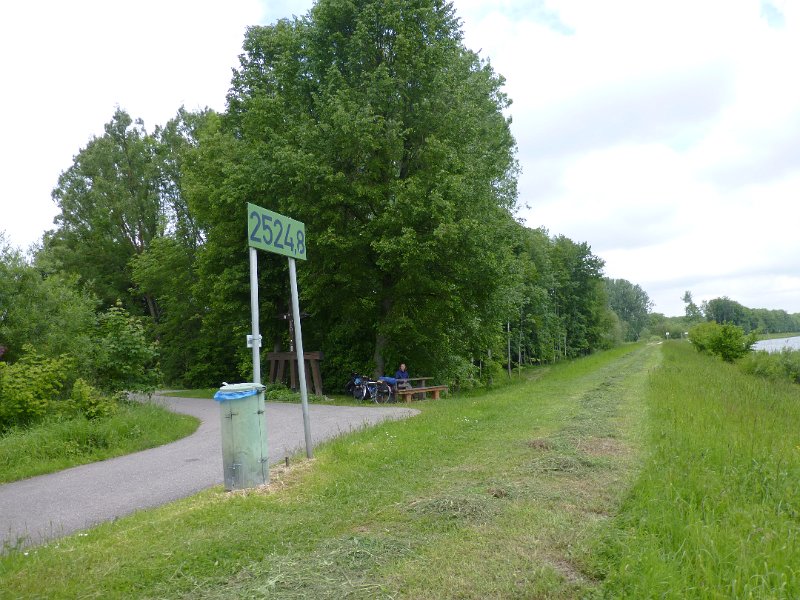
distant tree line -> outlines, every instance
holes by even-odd
[[[702,302],[700,306],[695,303],[691,292],[687,290],[682,298],[685,304],[685,317],[666,317],[658,312],[649,315],[649,329],[654,334],[673,338],[682,337],[688,332],[690,327],[706,322],[714,322],[720,325],[729,324],[741,328],[744,334],[757,333],[763,334],[792,333],[800,332],[800,313],[791,314],[783,310],[777,309],[749,308],[725,296]]]
[[[151,132],[119,108],[103,132],[80,150],[52,193],[60,211],[54,226],[27,263],[6,246],[3,262],[12,270],[0,270],[0,344],[8,347],[7,361],[22,358],[26,342],[45,353],[85,353],[101,315],[118,310],[141,325],[158,350],[160,373],[169,385],[202,386],[251,377],[250,354],[244,343],[250,327],[246,202],[253,202],[306,223],[308,258],[298,269],[302,308],[310,314],[303,326],[306,350],[323,350],[325,385],[338,387],[349,370],[385,372],[404,360],[414,371],[465,384],[489,378],[509,360],[530,364],[574,357],[640,337],[649,327],[650,298],[637,284],[603,277],[603,262],[586,243],[523,226],[517,219],[516,146],[504,112],[511,103],[502,91],[503,80],[488,63],[463,46],[460,25],[451,5],[436,0],[342,3],[320,0],[307,16],[247,30],[239,68],[234,72],[226,112],[179,110],[175,118]],[[285,258],[263,254],[258,267],[264,350],[288,348],[288,328],[277,317],[290,309]],[[29,279],[45,309],[38,330],[12,315],[30,301],[25,290],[11,280],[18,276]]]

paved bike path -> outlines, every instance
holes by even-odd
[[[221,483],[223,479],[219,410],[218,404],[212,400],[154,396],[153,400],[174,411],[192,415],[202,420],[198,430],[192,435],[170,444],[136,453],[7,484],[0,485],[0,550],[7,545],[40,543],[126,515],[140,509],[158,506]],[[398,407],[344,407],[309,405],[313,445],[351,430],[389,419],[401,419],[417,414],[416,410]],[[270,462],[275,463],[305,447],[301,405],[269,402],[266,407],[268,443]]]

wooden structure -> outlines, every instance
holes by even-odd
[[[270,363],[269,378],[269,383],[284,382],[286,377],[288,365],[289,387],[294,390],[298,389],[297,372],[297,352],[270,352],[267,356]],[[319,363],[323,358],[323,353],[318,351],[304,353],[306,383],[307,387],[314,395],[323,396],[322,383]]]
[[[448,392],[448,385],[434,385],[430,386],[411,388],[398,388],[396,392],[398,399],[403,399],[409,403],[414,395],[419,394],[424,397],[427,392],[432,393],[434,400],[439,399],[441,391]]]

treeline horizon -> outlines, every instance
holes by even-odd
[[[741,328],[745,334],[755,333],[760,334],[800,333],[800,313],[790,313],[781,309],[749,308],[736,301],[724,296],[701,302],[699,306],[694,302],[691,291],[686,291],[682,298],[685,304],[685,316],[667,317],[660,313],[651,313],[649,317],[649,327],[655,334],[668,337],[683,337],[691,326],[704,322],[715,322],[721,325],[728,324],[735,325]]]

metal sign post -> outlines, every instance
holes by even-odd
[[[296,276],[296,267],[294,258],[289,257],[288,261],[292,302],[292,309],[294,322],[295,344],[297,354],[298,372],[299,381],[304,424],[304,431],[307,457],[312,459],[312,442],[310,426],[310,420],[308,411],[307,388],[304,353],[302,339],[300,311],[299,308],[299,297]]]
[[[259,328],[258,282],[257,275],[257,253],[255,248],[251,247],[249,249],[250,275],[251,317],[251,327],[252,335],[248,336],[247,342],[248,346],[252,348],[253,372],[253,382],[261,384],[260,359],[260,354],[261,338]]]
[[[253,351],[253,369],[255,382],[260,384],[260,338],[258,320],[257,265],[256,248],[283,255],[288,257],[297,358],[307,457],[312,459],[312,443],[304,360],[295,259],[306,260],[306,248],[305,225],[300,222],[248,202],[248,241],[250,256],[252,336],[248,336],[248,345],[252,337]]]

